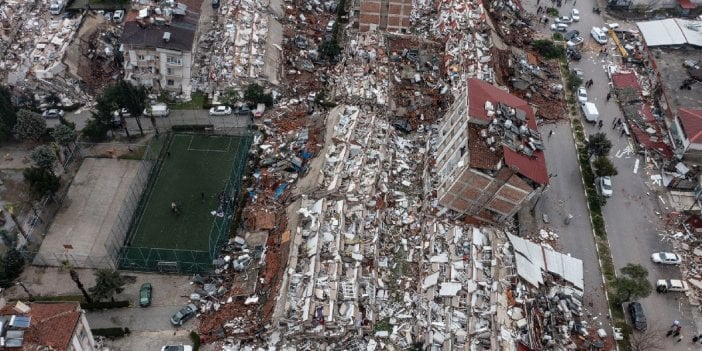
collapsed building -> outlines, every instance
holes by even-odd
[[[513,216],[522,205],[545,187],[549,182],[544,153],[544,145],[537,127],[534,112],[527,102],[481,80],[469,78],[466,90],[456,101],[444,118],[439,127],[438,146],[434,167],[438,174],[436,187],[438,203],[445,207],[487,223],[499,223]]]

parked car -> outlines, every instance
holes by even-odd
[[[584,42],[584,38],[577,36],[567,41],[567,45],[568,47],[572,47],[580,45]]]
[[[161,351],[191,351],[193,350],[192,346],[188,345],[166,345],[161,348]]]
[[[585,87],[579,87],[577,91],[577,97],[579,102],[586,102],[588,99],[587,91]]]
[[[117,23],[118,23],[122,22],[124,18],[125,12],[124,10],[116,10],[113,15],[112,18],[113,21]]]
[[[572,69],[572,71],[574,75],[582,80],[584,80],[584,74],[582,70],[577,68]]]
[[[43,117],[47,119],[59,118],[64,117],[65,114],[63,110],[57,109],[51,109],[44,111],[42,114]]]
[[[577,48],[573,47],[568,47],[566,50],[566,58],[569,60],[575,61],[579,61],[582,57],[581,53],[580,52]]]
[[[568,24],[573,22],[573,19],[569,16],[562,16],[555,19],[556,24],[557,23],[563,23]]]
[[[181,326],[186,321],[193,316],[194,316],[198,309],[196,305],[192,304],[188,304],[175,313],[171,318],[171,324],[175,326]]]
[[[579,36],[580,34],[581,33],[577,30],[570,30],[563,35],[564,39],[567,41]]]
[[[115,116],[119,116],[120,114],[120,113],[125,117],[130,117],[131,115],[131,114],[128,109],[124,108],[121,108],[123,109],[113,111],[113,115]]]
[[[608,176],[604,176],[606,177],[602,177],[598,178],[598,180],[597,187],[601,195],[608,198],[612,196],[613,192],[611,178]]]
[[[566,23],[554,23],[550,25],[551,30],[555,31],[566,32],[568,29],[568,24]]]
[[[212,116],[224,116],[231,115],[232,111],[231,107],[223,105],[213,106],[209,111],[209,115]]]
[[[689,290],[689,286],[688,286],[687,282],[681,280],[675,279],[659,279],[656,283],[656,290],[658,293],[677,292],[685,292]]]
[[[580,14],[578,9],[573,8],[571,11],[570,16],[572,20],[572,21],[577,22],[580,20]]]
[[[681,257],[678,255],[674,253],[666,252],[660,252],[656,253],[653,253],[651,257],[652,261],[655,263],[675,265],[679,265],[682,261]]]
[[[645,315],[643,309],[642,305],[638,302],[631,302],[628,306],[628,311],[632,321],[632,323],[635,329],[641,331],[645,331],[647,328],[647,323]]]
[[[141,285],[139,296],[140,296],[139,305],[142,307],[146,307],[150,305],[151,304],[152,294],[152,285],[149,283],[145,283]]]

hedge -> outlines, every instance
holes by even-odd
[[[201,343],[199,335],[195,331],[191,331],[189,335],[193,343],[193,351],[198,351]]]
[[[126,335],[130,334],[130,332],[129,328],[121,328],[118,327],[114,328],[109,328],[91,329],[92,334],[95,336],[103,336],[109,338],[113,338],[122,337]]]
[[[96,310],[116,308],[120,308],[129,307],[130,304],[129,301],[109,301],[107,302],[95,302],[89,303],[85,302],[81,302],[81,308],[85,310]]]
[[[172,127],[172,131],[175,132],[184,131],[201,130],[210,129],[214,127],[212,124],[198,125],[192,124],[194,125],[185,124],[183,125],[173,125]]]

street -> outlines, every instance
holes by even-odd
[[[666,189],[652,182],[650,176],[657,170],[647,163],[643,156],[634,153],[633,140],[622,134],[619,128],[613,128],[613,120],[623,117],[615,98],[607,101],[606,97],[610,89],[606,68],[609,64],[622,62],[611,40],[606,44],[608,55],[600,55],[601,46],[590,37],[590,29],[594,26],[600,27],[615,20],[606,20],[588,7],[580,9],[581,18],[579,22],[571,23],[569,29],[577,29],[585,40],[581,47],[582,60],[570,62],[570,68],[578,68],[584,72],[584,82],[592,78],[593,84],[588,90],[588,101],[595,103],[603,123],[602,128],[584,122],[586,135],[604,131],[613,144],[609,157],[618,169],[618,175],[613,178],[613,193],[603,210],[610,248],[617,271],[628,263],[639,263],[648,270],[651,284],[662,278],[680,279],[681,275],[680,268],[673,266],[662,266],[653,264],[650,257],[653,252],[671,251],[672,245],[662,241],[660,236],[666,207],[659,198],[665,199]],[[595,304],[591,310],[599,316],[606,314],[607,307],[602,290],[602,279],[595,254],[595,244],[590,223],[570,125],[565,120],[554,125],[548,125],[541,128],[542,135],[547,135],[552,128],[555,134],[547,140],[547,165],[552,176],[550,185],[536,209],[536,217],[546,214],[551,218],[550,225],[560,236],[560,241],[563,251],[583,260],[585,272],[586,304]],[[658,294],[654,291],[649,297],[641,300],[648,319],[648,329],[658,331],[667,329],[674,319],[680,320],[683,327],[682,333],[688,342],[676,343],[672,340],[663,340],[667,350],[687,350],[691,339],[700,330],[691,313],[692,309],[684,294]],[[573,1],[564,3],[560,10],[562,16],[568,15],[573,7]],[[570,225],[564,225],[564,218],[569,213],[575,216]],[[524,4],[530,12],[536,13],[536,4]],[[540,32],[551,37],[552,32],[545,26]],[[634,23],[619,23],[624,27],[635,27]],[[582,114],[578,105],[577,112],[578,119]]]

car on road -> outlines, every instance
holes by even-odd
[[[140,296],[139,305],[142,307],[146,307],[150,305],[151,304],[152,294],[152,285],[149,283],[145,283],[141,285],[139,296]]]
[[[171,318],[171,324],[175,326],[181,326],[186,321],[193,316],[194,316],[198,309],[196,305],[192,304],[188,304],[175,313]]]
[[[570,16],[572,20],[572,21],[577,22],[580,20],[580,13],[578,9],[573,8],[571,11]]]
[[[166,345],[161,348],[161,351],[191,351],[193,350],[192,346],[188,345]]]
[[[680,256],[674,253],[666,252],[659,252],[657,253],[653,253],[651,257],[652,261],[655,263],[674,265],[678,265],[681,264],[682,260]]]
[[[568,29],[568,24],[566,23],[554,23],[550,25],[551,30],[555,31],[566,32]]]
[[[587,91],[585,87],[579,87],[577,91],[577,97],[579,102],[586,102],[588,99]]]
[[[212,116],[226,116],[231,115],[232,111],[232,108],[228,106],[224,105],[213,106],[209,111],[209,115]]]
[[[567,41],[567,45],[568,47],[572,47],[577,46],[583,44],[584,40],[584,38],[577,36]]]
[[[656,283],[656,290],[658,293],[677,292],[685,292],[689,290],[689,286],[688,286],[687,282],[681,280],[675,279],[659,279]]]
[[[43,117],[47,119],[60,118],[64,117],[65,113],[63,110],[57,109],[51,109],[44,111],[42,114]]]
[[[125,117],[130,117],[131,115],[131,114],[128,109],[124,108],[121,109],[113,111],[113,115],[118,117],[120,114],[120,113]]]
[[[580,32],[579,31],[574,29],[567,32],[563,35],[563,38],[567,41],[579,36],[580,36]]]
[[[636,330],[643,331],[647,330],[647,323],[645,315],[643,309],[642,305],[638,302],[631,302],[628,306],[628,311],[633,325]]]
[[[568,24],[573,22],[573,19],[569,16],[562,16],[555,19],[555,23],[563,23]]]
[[[612,196],[613,192],[611,179],[609,176],[606,176],[598,178],[597,187],[601,195],[608,198]]]
[[[577,61],[579,61],[582,57],[582,55],[578,49],[574,47],[568,47],[566,50],[566,56],[568,60]]]

